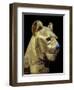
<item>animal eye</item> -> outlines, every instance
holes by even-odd
[[[50,41],[52,39],[49,37],[45,39],[48,41]]]

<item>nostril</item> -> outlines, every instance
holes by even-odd
[[[60,46],[58,43],[56,47],[57,49],[61,47]]]

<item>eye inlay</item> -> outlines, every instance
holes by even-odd
[[[49,37],[45,39],[48,41],[50,41],[52,39]]]

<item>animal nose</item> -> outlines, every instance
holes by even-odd
[[[57,44],[56,49],[59,49],[60,48],[60,44]]]

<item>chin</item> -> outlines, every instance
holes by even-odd
[[[56,54],[46,54],[47,59],[50,61],[55,61],[56,57]]]

